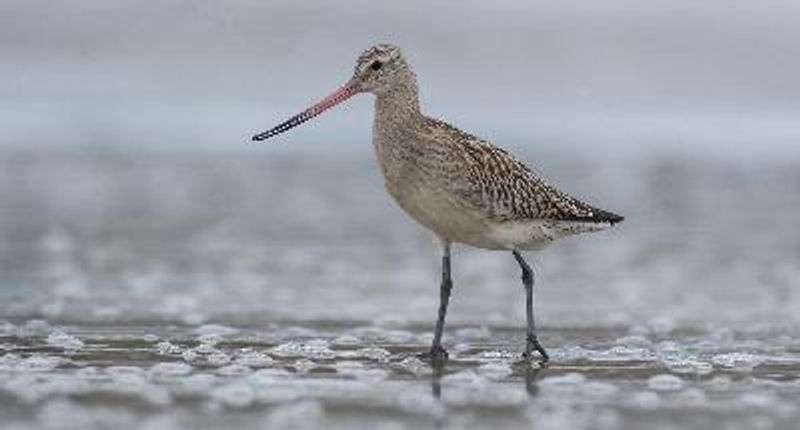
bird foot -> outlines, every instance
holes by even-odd
[[[536,335],[529,334],[527,337],[526,348],[526,352],[523,353],[523,360],[529,363],[533,360],[533,352],[534,350],[538,352],[541,358],[539,362],[540,367],[545,367],[549,361],[549,355],[544,348],[538,339]]]
[[[433,345],[429,351],[422,353],[418,354],[418,358],[422,360],[430,363],[431,365],[438,366],[442,365],[446,363],[448,359],[448,354],[446,350],[442,347],[438,345]]]

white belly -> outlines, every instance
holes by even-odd
[[[533,220],[531,221],[514,221],[492,224],[488,233],[491,241],[499,244],[502,249],[535,250],[541,249],[558,239],[577,234],[603,230],[610,227],[610,223],[602,223],[571,221],[543,220]]]
[[[389,191],[403,209],[417,221],[441,238],[456,243],[461,243],[484,249],[497,250],[538,250],[561,238],[581,233],[599,231],[610,227],[610,223],[596,223],[571,221],[537,220],[513,221],[498,223],[488,220],[484,214],[463,206],[452,200],[449,195],[429,189],[412,189],[406,188],[402,191],[387,186]]]

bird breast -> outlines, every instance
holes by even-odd
[[[443,239],[455,242],[464,242],[465,237],[477,235],[487,228],[480,214],[466,206],[449,189],[449,180],[444,173],[446,169],[441,165],[440,158],[398,135],[388,136],[376,133],[374,141],[377,156],[384,178],[385,188],[403,210],[419,223]]]

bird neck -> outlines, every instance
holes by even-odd
[[[413,78],[400,83],[385,91],[377,94],[375,105],[375,117],[373,127],[373,141],[380,166],[390,193],[394,189],[392,184],[398,184],[402,179],[404,162],[411,157],[413,140],[405,138],[408,131],[415,129],[415,124],[423,118],[419,108],[416,82]]]
[[[417,87],[416,81],[413,78],[396,85],[384,92],[377,95],[375,104],[376,114],[376,120],[387,126],[402,125],[420,116],[420,112]]]

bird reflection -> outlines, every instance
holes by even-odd
[[[543,369],[542,367],[535,367],[525,364],[524,367],[524,383],[526,391],[530,397],[535,397],[538,395],[539,391],[538,383],[540,378],[540,374]],[[430,382],[431,386],[431,391],[434,398],[441,401],[442,395],[442,388],[441,379],[444,373],[445,365],[431,365],[432,370]]]
[[[542,369],[541,367],[533,367],[526,364],[524,378],[526,391],[530,397],[537,397],[539,389],[538,383]]]
[[[442,393],[441,384],[441,379],[443,374],[444,368],[444,364],[433,365],[432,363],[431,386],[432,394],[437,400],[441,400]]]

